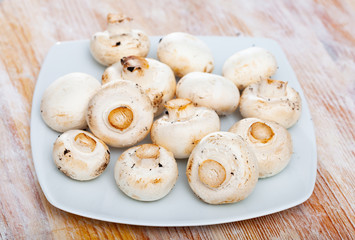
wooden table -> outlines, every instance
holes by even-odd
[[[95,1],[65,0],[51,1],[29,0],[15,1],[5,0],[0,2],[0,185],[0,239],[50,239],[81,238],[118,239],[234,239],[238,238],[257,239],[348,239],[355,238],[354,190],[355,186],[354,162],[355,158],[355,20],[355,0],[275,1],[194,1],[137,1]],[[272,38],[281,45],[294,69],[308,101],[314,123],[317,141],[318,167],[316,184],[312,196],[303,204],[281,212],[250,220],[210,226],[169,228],[143,227],[103,222],[78,216],[59,210],[48,203],[38,183],[31,155],[30,136],[30,117],[32,96],[41,65],[50,47],[56,42],[89,38],[93,33],[106,28],[105,17],[108,12],[122,12],[134,18],[136,25],[151,35],[162,35],[175,31],[183,31],[198,35],[254,36]]]

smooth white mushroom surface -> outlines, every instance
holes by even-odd
[[[263,178],[273,176],[282,171],[288,164],[292,155],[293,149],[291,136],[287,129],[276,123],[271,121],[267,121],[256,118],[245,118],[234,124],[229,130],[231,132],[240,135],[246,142],[257,158],[259,169],[259,178]]]
[[[158,45],[157,54],[159,61],[160,61],[170,66],[174,72],[177,77],[182,77],[188,73],[197,71],[200,72],[212,72],[214,67],[214,62],[212,54],[209,48],[203,41],[192,35],[187,33],[179,32],[175,32],[167,35],[162,38]]]
[[[286,128],[293,126],[297,122],[301,115],[302,105],[301,98],[298,92],[289,86],[287,82],[268,79],[249,85],[242,93],[240,101],[240,107],[239,107],[241,114],[244,118],[253,117],[276,122]]]
[[[232,203],[240,201],[246,198],[253,190],[258,180],[259,173],[257,161],[253,153],[242,138],[235,134],[228,132],[214,132],[204,137],[197,145],[192,152],[188,160],[186,171],[188,181],[191,188],[196,195],[205,202],[212,204],[217,204]]]
[[[198,106],[208,107],[216,111],[220,115],[226,115],[230,114],[236,110],[239,104],[240,94],[238,88],[229,80],[221,76],[215,74],[198,72],[193,72],[186,75],[182,78],[178,82],[176,90],[176,94],[178,98],[185,98],[189,99]]]
[[[116,163],[114,171],[114,175],[117,185],[125,194],[134,199],[142,201],[154,201],[162,198],[168,194],[174,186],[178,177],[178,169],[176,161],[172,153],[160,146],[152,144],[145,144],[133,147],[122,153]]]
[[[117,147],[124,147],[131,146],[144,139],[150,131],[153,120],[153,108],[149,99],[140,86],[132,81],[122,80],[117,80],[106,84],[93,96],[88,105],[87,122],[90,129],[94,134],[110,146]]]
[[[219,131],[220,129],[220,121],[216,112],[211,109],[203,107],[195,107],[189,99],[175,99],[168,101],[166,105],[167,113],[160,118],[154,121],[151,132],[151,136],[152,142],[160,146],[162,146],[173,153],[175,158],[187,158],[198,142],[206,135],[212,132]]]
[[[258,47],[251,47],[238,52],[233,55],[226,60],[223,66],[222,75],[227,78],[234,82],[239,89],[242,90],[250,84],[255,83],[260,80],[270,78],[276,72],[277,68],[277,63],[275,57],[268,51],[262,48]]]
[[[106,144],[89,132],[80,130],[69,130],[60,135],[56,140],[53,147],[53,151],[52,155],[54,162],[59,170],[69,177],[76,180],[84,181],[93,179],[99,176],[106,168],[110,160],[110,151]]]
[[[140,56],[144,57],[148,54],[150,47],[150,43],[149,38],[144,32],[140,30],[132,29],[131,24],[132,19],[120,14],[108,14],[107,18],[108,26],[107,30],[103,32],[99,32],[94,34],[91,39],[90,44],[90,50],[93,57],[101,64],[107,66],[111,65],[121,60],[121,58],[132,55]]]
[[[47,125],[55,131],[62,132],[72,129],[83,129],[87,127],[86,118],[87,106],[90,99],[101,86],[98,80],[88,74],[75,72],[65,75],[55,80],[45,91],[42,97],[40,110],[42,118]]]
[[[135,56],[121,58],[121,61],[114,64],[106,69],[102,77],[102,83],[104,84],[110,81],[120,79],[130,80],[140,85],[151,100],[154,110],[155,116],[161,114],[167,101],[173,98],[175,94],[176,84],[176,80],[173,72],[169,66],[154,59]]]

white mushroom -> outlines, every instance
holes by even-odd
[[[239,104],[240,94],[238,88],[229,80],[221,76],[209,73],[193,72],[186,75],[180,79],[177,85],[176,94],[178,98],[185,98],[189,99],[198,106],[203,106],[211,108],[216,111],[220,115],[225,115],[230,114],[236,110]]]
[[[87,118],[87,122],[92,132],[110,146],[117,147],[124,147],[131,146],[142,140],[149,132],[153,121],[153,108],[149,99],[139,85],[130,81],[122,80],[117,80],[106,84],[93,96],[89,103]]]
[[[45,91],[42,97],[41,106],[41,115],[46,124],[55,131],[62,132],[72,129],[83,129],[87,127],[86,118],[87,106],[89,101],[92,96],[101,86],[98,80],[88,74],[82,73],[70,73],[55,80]]]
[[[151,138],[154,143],[167,149],[172,152],[176,158],[187,158],[193,149],[200,140],[202,138],[206,135],[212,132],[219,131],[220,127],[220,123],[218,115],[211,109],[203,107],[195,107],[189,99],[174,99],[167,102],[166,106],[168,113],[157,120],[153,124],[151,132]]]
[[[244,90],[241,96],[240,103],[240,110],[241,114],[244,118],[249,117],[254,117],[266,120],[274,121],[286,128],[288,128],[294,125],[300,117],[302,105],[299,93],[287,84],[287,82],[268,79],[250,85]]]
[[[162,38],[158,45],[157,54],[159,60],[164,63],[170,66],[174,72],[178,77],[182,77],[188,73],[197,71],[202,72],[212,72],[214,67],[214,63],[212,54],[210,50],[206,44],[202,41],[196,37],[190,34],[181,32],[175,32],[169,34]]]
[[[154,59],[135,56],[131,56],[120,59],[122,60],[107,68],[103,74],[102,79],[102,83],[104,84],[110,81],[120,79],[130,80],[140,85],[151,100],[154,110],[155,116],[161,114],[167,101],[173,98],[175,94],[176,84],[176,80],[174,74],[169,66]]]
[[[125,194],[134,199],[142,201],[154,201],[162,198],[168,194],[175,185],[178,175],[178,169],[176,161],[172,153],[162,147],[152,144],[145,144],[133,147],[122,153],[116,163],[114,171],[114,175],[117,185]]]
[[[133,55],[146,57],[148,53],[150,46],[150,42],[148,37],[143,31],[134,29],[131,28],[130,23],[133,20],[123,15],[115,14],[108,14],[107,19],[108,25],[108,29],[103,32],[99,32],[93,35],[90,44],[90,48],[92,56],[100,63],[103,65],[108,66],[117,62],[123,57]]]
[[[106,144],[92,134],[88,132],[80,130],[69,130],[60,135],[56,140],[53,147],[53,152],[52,156],[57,168],[70,178],[77,180],[84,181],[93,179],[99,176],[106,168],[110,160],[110,152]]]
[[[244,199],[252,192],[258,180],[258,166],[255,156],[241,137],[235,134],[228,132],[214,132],[204,137],[194,149],[190,156],[187,164],[186,173],[189,184],[194,193],[205,202],[212,204],[234,203]]]
[[[227,59],[223,66],[222,72],[223,76],[233,81],[240,90],[243,90],[245,87],[262,79],[266,79],[272,76],[276,72],[277,68],[277,63],[275,57],[268,51],[262,48],[256,47],[251,47],[236,53]]]
[[[266,121],[255,118],[245,118],[234,124],[229,130],[231,132],[240,135],[246,142],[254,153],[257,159],[259,168],[259,177],[262,178],[273,176],[282,171],[288,164],[292,155],[292,141],[291,136],[287,130],[287,129],[276,123],[271,121]]]

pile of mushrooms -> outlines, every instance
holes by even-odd
[[[96,78],[84,73],[70,73],[55,80],[44,92],[41,103],[41,114],[44,121],[50,128],[61,133],[54,143],[52,157],[57,168],[67,176],[75,180],[84,181],[91,180],[101,175],[108,166],[110,159],[109,146],[113,148],[128,148],[120,155],[114,167],[114,178],[119,189],[130,198],[141,201],[156,201],[166,196],[173,188],[178,178],[177,159],[187,159],[186,174],[189,185],[197,197],[210,204],[234,203],[243,200],[251,194],[259,179],[274,176],[287,167],[293,153],[291,136],[287,129],[295,124],[300,117],[302,105],[300,95],[284,81],[269,79],[278,70],[276,59],[268,50],[258,47],[252,47],[235,53],[224,62],[223,69],[223,76],[213,74],[214,62],[211,52],[206,44],[198,38],[187,33],[175,32],[165,36],[158,42],[157,55],[158,60],[146,57],[150,47],[149,38],[143,31],[132,29],[130,25],[132,19],[122,15],[108,14],[108,27],[106,31],[94,34],[90,43],[91,54],[98,63],[108,66],[102,76],[102,85]],[[229,132],[220,132],[220,116],[234,114],[237,110],[238,106],[243,119],[230,126]],[[137,145],[150,134],[151,144]],[[180,79],[177,84],[175,76]]]

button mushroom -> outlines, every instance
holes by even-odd
[[[86,118],[87,106],[89,101],[92,96],[100,87],[99,81],[90,75],[83,73],[70,73],[55,80],[45,91],[42,97],[41,106],[41,114],[42,118],[47,125],[55,131],[62,132],[72,129],[83,129],[87,127]]]
[[[211,108],[216,111],[220,115],[225,115],[230,114],[236,110],[238,106],[239,102],[240,94],[238,88],[229,80],[221,76],[209,73],[193,72],[186,75],[180,79],[177,85],[176,94],[178,98],[187,98],[199,106],[203,106]]]
[[[133,147],[123,152],[115,164],[114,175],[118,187],[128,196],[134,199],[142,201],[154,201],[162,198],[168,194],[175,185],[178,175],[178,169],[176,161],[174,158],[173,154],[162,147],[152,144],[145,144]]]
[[[291,136],[287,130],[287,129],[276,123],[271,121],[266,121],[255,118],[246,118],[239,121],[232,126],[229,131],[240,135],[246,142],[254,153],[258,162],[259,170],[259,178],[263,178],[273,176],[282,171],[288,164],[292,155],[292,141]]]
[[[277,69],[277,65],[275,57],[268,51],[262,48],[256,47],[252,47],[238,52],[233,55],[226,60],[223,66],[222,75],[227,78],[234,82],[239,89],[242,90],[247,86],[258,81],[262,79],[267,79],[275,73]]]
[[[110,146],[117,147],[124,147],[131,146],[142,140],[149,132],[153,121],[153,108],[149,99],[139,85],[130,81],[122,80],[117,80],[106,84],[93,96],[88,105],[87,122],[92,132]]]
[[[191,188],[196,195],[204,201],[210,204],[215,204],[232,203],[240,201],[246,198],[253,190],[258,180],[258,166],[255,156],[241,137],[235,134],[228,132],[214,132],[204,137],[197,145],[192,152],[188,160],[186,171],[188,182]]]
[[[286,128],[288,128],[294,125],[300,117],[301,113],[301,99],[299,93],[287,84],[287,82],[268,79],[250,85],[244,90],[241,96],[240,103],[240,112],[243,117],[254,117],[266,120],[274,121]]]
[[[93,179],[99,176],[106,168],[110,160],[110,152],[106,144],[92,134],[88,132],[80,130],[69,130],[60,135],[56,140],[53,147],[53,154],[52,156],[57,168],[70,178],[77,180],[84,181]]]
[[[211,109],[203,107],[195,107],[189,99],[174,99],[167,102],[166,106],[167,110],[167,114],[156,120],[153,124],[151,132],[151,138],[154,144],[162,146],[172,152],[176,158],[187,158],[200,139],[209,133],[219,131],[220,127],[220,123],[218,115]]]
[[[214,63],[212,54],[210,50],[206,44],[202,41],[196,37],[190,34],[181,32],[175,32],[169,34],[162,39],[158,45],[157,54],[159,60],[164,63],[170,66],[174,72],[176,76],[181,77],[188,73],[197,71],[202,72],[212,72],[214,67]]]
[[[120,79],[130,80],[140,85],[145,91],[152,103],[154,110],[155,116],[161,114],[167,101],[173,98],[175,94],[176,84],[176,80],[174,74],[169,66],[154,59],[135,56],[121,58],[121,61],[114,64],[106,69],[102,77],[102,82],[103,84],[113,80]]]
[[[103,65],[108,66],[120,61],[121,58],[132,55],[141,56],[145,57],[148,54],[150,46],[150,42],[148,37],[143,31],[134,29],[131,28],[130,23],[133,20],[123,15],[115,14],[108,14],[107,18],[108,26],[107,30],[103,32],[99,32],[93,35],[90,44],[90,48],[92,56],[100,63]]]

